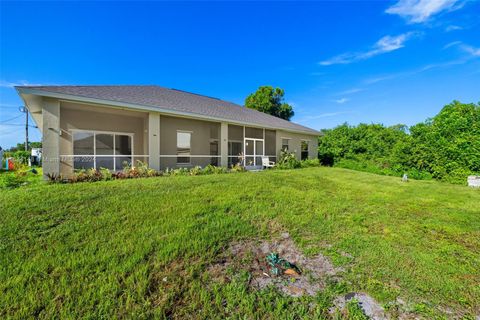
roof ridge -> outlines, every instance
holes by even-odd
[[[197,93],[191,92],[184,90],[173,88],[168,88],[166,89],[173,90],[180,92],[194,95],[198,96],[205,97],[209,98],[226,102],[228,102],[228,101],[215,97],[205,95]],[[161,87],[160,85],[159,87]]]

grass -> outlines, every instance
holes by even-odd
[[[480,192],[467,187],[429,181],[411,181],[405,184],[396,178],[336,168],[310,168],[295,170],[186,177],[182,176],[72,184],[33,185],[0,192],[0,317],[27,318],[226,318],[327,318],[329,309],[336,295],[354,291],[366,292],[379,300],[394,317],[397,297],[407,301],[412,312],[430,318],[461,316],[471,318],[480,313]],[[273,290],[255,291],[248,288],[248,274],[241,270],[232,270],[231,282],[217,283],[207,269],[232,241],[257,237],[269,239],[287,230],[307,256],[320,252],[345,269],[340,282],[333,282],[317,297],[287,298]],[[361,319],[354,305],[349,307],[344,317]]]

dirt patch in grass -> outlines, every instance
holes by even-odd
[[[334,302],[335,307],[330,310],[331,313],[334,313],[336,309],[343,311],[346,309],[349,302],[356,302],[360,308],[363,314],[367,316],[369,319],[376,320],[385,320],[390,318],[386,314],[384,308],[375,300],[370,296],[364,293],[352,293],[337,297]]]
[[[247,271],[250,275],[249,287],[256,289],[262,289],[273,286],[285,294],[294,297],[305,295],[314,295],[325,287],[327,280],[337,278],[337,274],[343,270],[333,266],[329,259],[320,254],[310,257],[306,257],[296,246],[288,233],[282,233],[280,238],[271,242],[263,240],[251,240],[234,243],[226,250],[220,261],[209,267],[208,271],[214,280],[221,281],[228,281],[229,273],[242,270]],[[296,267],[296,272],[287,272],[287,274],[282,271],[276,276],[272,271],[272,267],[268,263],[266,257],[271,253],[277,253],[279,257],[292,264]]]

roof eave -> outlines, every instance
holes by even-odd
[[[288,132],[305,134],[310,135],[320,135],[320,132],[312,129],[308,130],[296,130],[285,128],[275,127],[228,119],[217,117],[206,116],[199,114],[172,110],[164,107],[158,106],[154,107],[140,104],[137,104],[94,98],[83,96],[59,93],[36,89],[30,87],[20,86],[16,86],[14,87],[19,95],[25,94],[29,94],[72,101],[79,102],[86,102],[99,105],[107,105],[130,109],[140,111],[147,111],[156,112],[168,115],[173,115],[197,119],[222,122],[227,122],[232,124],[262,127],[267,129],[280,130]]]

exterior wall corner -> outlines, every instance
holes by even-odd
[[[43,176],[46,180],[48,174],[56,175],[60,175],[60,137],[61,133],[60,128],[60,104],[59,100],[47,98],[43,99],[42,116],[42,158]]]
[[[148,162],[150,167],[156,170],[160,170],[160,114],[150,112],[148,118],[148,152],[149,158]]]

